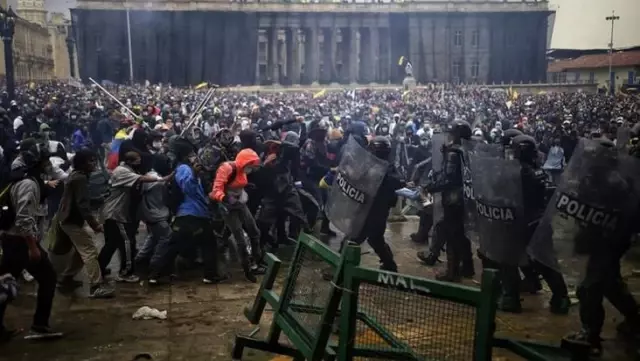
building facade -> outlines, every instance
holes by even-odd
[[[574,83],[597,84],[599,88],[604,88],[611,89],[611,79],[613,79],[613,87],[617,92],[622,87],[626,85],[640,84],[640,50],[631,50],[614,52],[611,57],[607,54],[591,54],[583,55],[573,59],[568,59],[558,60],[550,63],[548,67],[548,81],[556,83]],[[611,74],[609,71],[609,65],[611,62]]]
[[[52,55],[52,48],[48,31],[45,27],[38,23],[32,22],[24,17],[38,21],[42,21],[41,12],[30,13],[31,8],[27,7],[26,13],[21,13],[22,2],[20,0],[17,11],[19,18],[16,19],[15,30],[13,42],[14,66],[15,79],[17,82],[38,81],[53,79],[54,67]],[[4,58],[4,47],[0,47],[0,77],[4,78],[6,72]],[[1,6],[6,9],[6,1],[2,1]]]
[[[135,82],[150,81],[185,85],[208,81],[224,85],[340,83],[344,84],[401,83],[404,76],[404,66],[398,65],[398,59],[403,56],[412,62],[414,75],[419,82],[461,82],[465,83],[536,82],[546,80],[547,18],[550,13],[547,2],[531,0],[494,0],[442,1],[420,0],[404,3],[355,3],[347,2],[289,3],[270,1],[255,3],[229,3],[211,0],[189,5],[179,1],[146,2],[134,0],[127,2],[127,10],[121,3],[92,0],[79,0],[77,9],[72,9],[72,18],[79,35],[78,44],[81,76],[122,82],[128,79],[131,65]],[[132,44],[131,54],[128,49],[129,36]]]
[[[52,13],[47,23],[47,27],[49,31],[52,47],[52,55],[54,63],[54,77],[58,79],[67,79],[72,78],[80,73],[77,67],[77,53],[75,50],[75,43],[71,34],[71,21],[65,17],[63,13]],[[72,74],[71,69],[72,65],[75,68]],[[70,61],[70,56],[73,56],[73,61]]]

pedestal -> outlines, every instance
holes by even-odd
[[[417,85],[415,78],[412,76],[406,76],[403,81],[403,87],[405,91],[408,90],[410,90],[416,87],[416,83]]]

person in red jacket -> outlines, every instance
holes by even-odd
[[[263,265],[258,266],[262,261],[262,250],[260,244],[260,232],[253,217],[246,204],[249,197],[244,189],[248,183],[247,175],[259,169],[260,165],[260,159],[256,152],[248,148],[240,151],[233,162],[225,162],[218,167],[209,198],[218,203],[226,225],[231,232],[236,243],[236,247],[239,251],[243,269],[248,281],[257,282],[255,274],[263,274],[265,270]],[[248,243],[244,234],[245,230],[249,238],[251,249],[251,258],[248,251]]]

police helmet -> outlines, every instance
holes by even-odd
[[[531,161],[537,158],[537,146],[536,142],[534,138],[528,135],[521,134],[512,138],[511,146],[514,150],[514,157],[522,161]]]
[[[390,141],[388,137],[382,136],[375,136],[369,141],[368,146],[369,150],[377,157],[386,160],[389,158],[391,150],[391,145]]]
[[[512,128],[505,131],[504,132],[502,136],[502,144],[506,146],[510,145],[513,139],[514,138],[518,136],[523,135],[524,133],[518,129]]]
[[[464,139],[468,140],[471,138],[472,132],[471,128],[468,122],[461,120],[456,120],[449,126],[449,132],[453,135],[460,138],[460,139]]]

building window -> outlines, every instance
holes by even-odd
[[[478,47],[479,45],[479,38],[480,34],[479,30],[475,30],[472,32],[471,43],[472,47]]]
[[[562,72],[558,74],[558,83],[566,83],[567,78],[567,74],[566,72]]]
[[[576,72],[574,76],[574,79],[575,83],[579,83],[580,79],[580,73],[578,72]]]
[[[463,40],[463,35],[462,31],[458,30],[454,32],[454,45],[457,46],[462,46]]]
[[[595,72],[590,72],[589,77],[589,82],[590,84],[594,84],[595,82]]]
[[[259,62],[262,63],[266,63],[267,61],[267,57],[266,42],[259,42],[259,51],[258,49],[259,55]]]
[[[455,82],[459,82],[460,80],[460,74],[461,66],[460,62],[456,61],[452,63],[452,81]]]
[[[478,80],[479,74],[479,65],[480,67],[479,61],[474,61],[471,65],[470,71],[471,77],[474,82]]]

